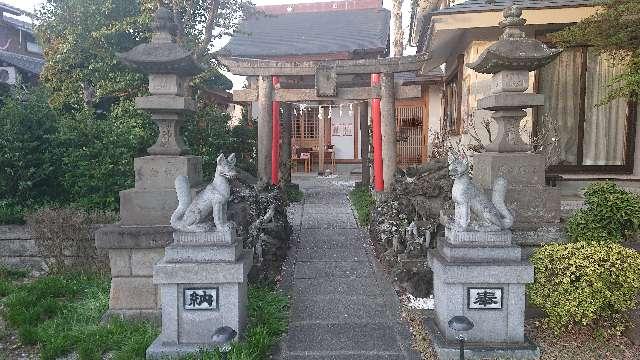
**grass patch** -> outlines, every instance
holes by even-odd
[[[104,352],[114,351],[114,359],[143,359],[146,347],[158,335],[158,330],[148,322],[133,323],[116,320],[104,326],[99,323],[101,316],[108,309],[109,280],[99,276],[83,274],[66,274],[66,275],[42,277],[33,282],[15,286],[15,288],[5,300],[4,318],[16,329],[21,342],[26,345],[38,345],[41,360],[55,359],[72,352],[77,352],[81,360],[100,359]]]
[[[359,223],[364,226],[368,226],[370,222],[371,211],[374,205],[375,205],[375,201],[368,187],[357,186],[350,192],[349,197],[356,211]]]
[[[145,351],[159,333],[159,329],[148,322],[130,322],[115,320],[107,324],[100,324],[100,317],[108,309],[109,287],[109,279],[95,275],[77,273],[43,277],[29,283],[19,284],[2,277],[4,272],[0,269],[0,291],[5,291],[9,294],[4,300],[4,317],[11,326],[16,329],[21,342],[25,345],[38,345],[41,360],[55,359],[75,351],[81,360],[101,360],[103,353],[112,352],[114,360],[145,359]],[[229,355],[230,359],[253,359],[257,360],[266,358],[273,345],[287,329],[287,297],[269,287],[249,287],[249,325],[245,341],[234,345]],[[218,359],[219,355],[215,351],[192,356],[187,359]]]
[[[302,201],[304,197],[304,193],[297,187],[295,186],[286,186],[285,188],[285,192],[287,199],[290,203],[297,203]]]
[[[286,332],[288,324],[288,298],[282,293],[270,287],[249,287],[248,310],[249,322],[244,341],[242,342],[234,343],[228,355],[229,360],[260,360],[268,358],[272,348],[282,335]],[[215,351],[209,351],[186,357],[184,360],[217,360],[221,359],[219,352]]]

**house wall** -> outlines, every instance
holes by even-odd
[[[331,121],[331,142],[335,147],[335,158],[339,160],[351,160],[356,158],[354,153],[355,129],[354,123],[356,118],[355,115],[355,110],[357,110],[354,105],[354,111],[350,113],[348,105],[342,107],[342,114],[339,107],[333,107]],[[335,126],[337,131],[333,131]],[[349,133],[352,135],[345,135]]]

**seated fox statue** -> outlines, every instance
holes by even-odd
[[[192,201],[191,190],[188,177],[184,176],[178,176],[175,181],[175,185],[178,201],[178,206],[171,216],[170,224],[176,230],[187,232],[198,232],[219,231],[231,228],[232,223],[227,220],[227,204],[230,197],[230,189],[229,180],[237,175],[235,168],[236,159],[234,153],[225,159],[224,154],[220,154],[217,160],[217,165],[214,179],[206,188],[197,194]]]
[[[498,231],[512,228],[515,219],[505,204],[505,199],[507,187],[507,180],[500,176],[495,180],[491,199],[473,182],[469,174],[469,166],[466,154],[457,152],[452,149],[449,153],[449,174],[454,180],[452,191],[452,199],[455,205],[455,213],[453,226],[456,230],[467,231]],[[472,221],[472,215],[475,215],[476,221]]]

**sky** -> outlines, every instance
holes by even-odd
[[[45,0],[0,0],[5,3],[33,12],[36,8],[42,4]],[[331,0],[255,0],[252,2],[256,5],[290,4],[297,3],[319,2],[328,1]],[[403,13],[403,23],[405,30],[405,35],[407,37],[410,18],[410,0],[404,0]],[[243,87],[244,83],[244,78],[231,75],[232,74],[225,74],[233,81],[235,90]],[[222,39],[214,43],[214,50],[220,49],[221,47],[225,45],[229,38],[225,39]],[[392,4],[392,0],[383,0],[383,6],[386,8],[391,9]],[[409,49],[406,53],[410,53]]]

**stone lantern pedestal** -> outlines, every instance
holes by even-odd
[[[162,331],[160,335],[147,350],[147,359],[157,359],[174,358],[196,352],[201,349],[211,349],[216,346],[212,343],[212,336],[218,327],[229,326],[242,335],[246,324],[247,288],[247,275],[253,263],[252,250],[243,250],[242,239],[237,236],[234,228],[215,232],[189,233],[177,231],[173,233],[174,243],[166,248],[165,256],[154,268],[153,282],[159,286],[162,306]]]
[[[491,232],[464,232],[447,227],[445,237],[438,240],[437,250],[428,252],[428,262],[433,272],[434,280],[435,319],[427,319],[425,324],[433,336],[435,348],[440,360],[459,359],[459,353],[457,336],[461,335],[465,336],[466,359],[538,359],[540,354],[539,348],[524,336],[525,285],[533,281],[533,266],[522,259],[521,248],[513,244],[511,230]],[[448,321],[455,316],[465,316],[474,323],[473,329],[463,334],[457,333],[448,327]]]

